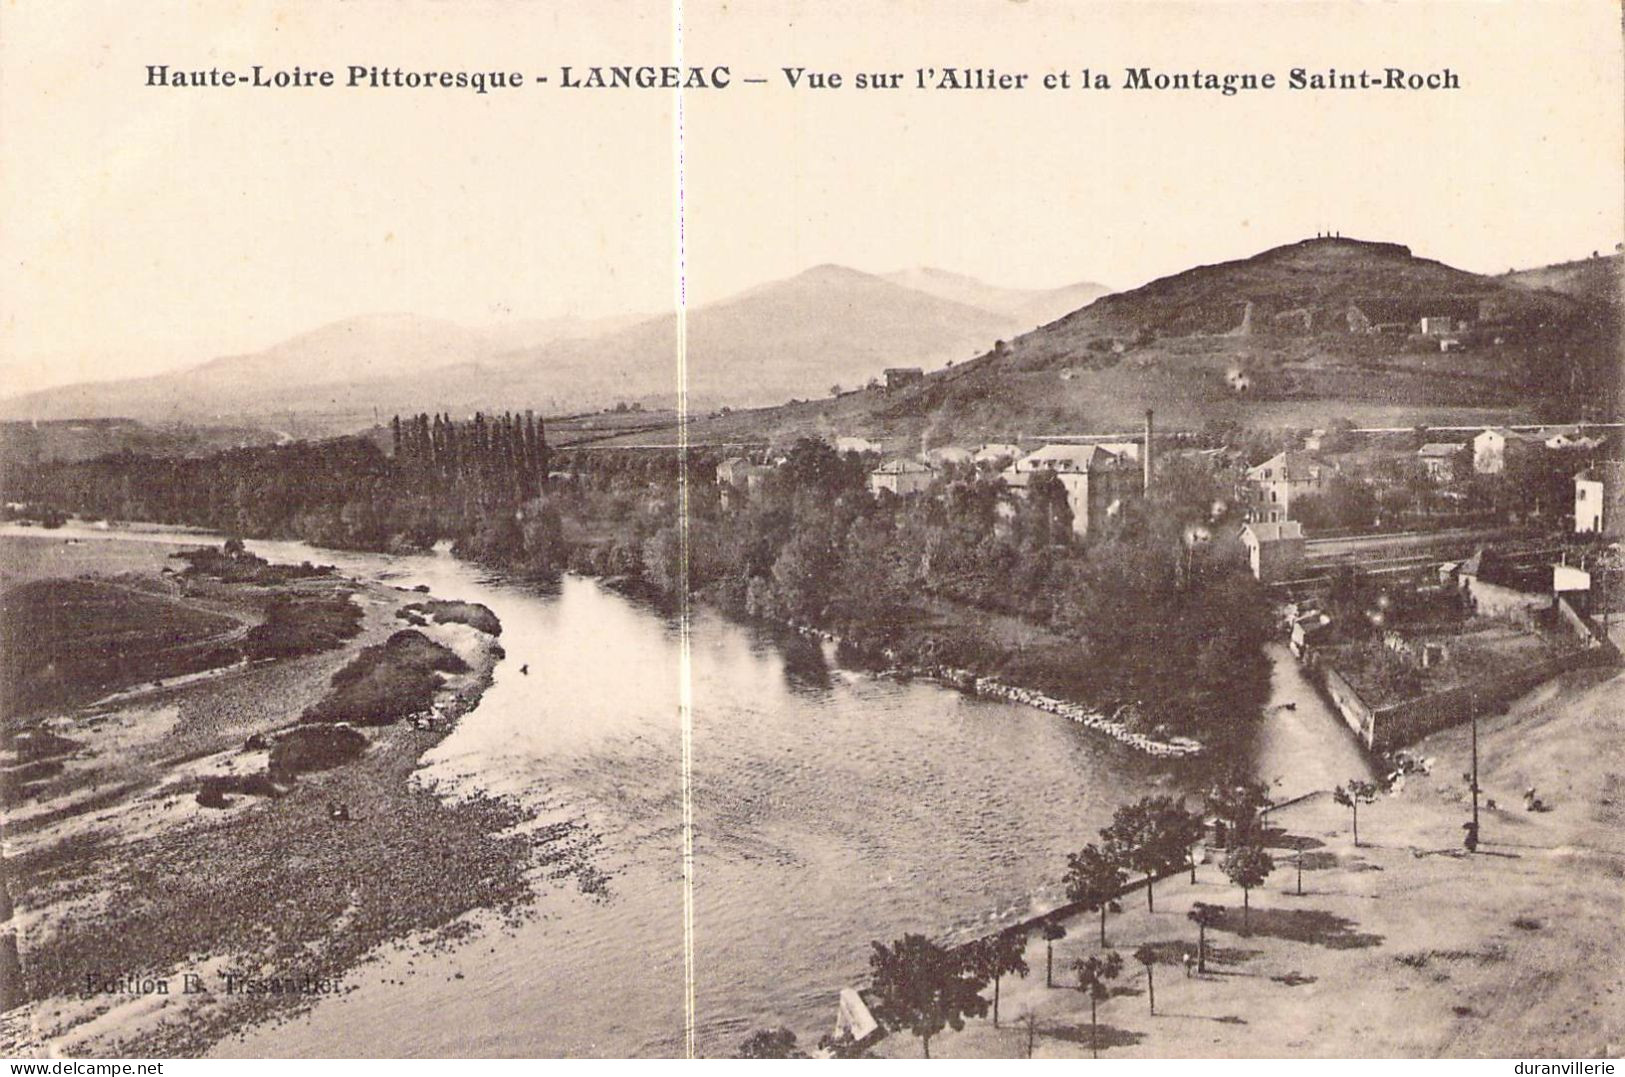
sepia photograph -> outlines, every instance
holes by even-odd
[[[1625,1040],[1625,37],[1617,0],[945,0],[614,0],[595,6],[519,0],[13,0],[0,17],[0,1057],[12,1060],[481,1059],[1493,1059],[1545,1064],[1618,1058]]]

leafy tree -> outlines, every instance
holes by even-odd
[[[744,1059],[778,1059],[807,1058],[806,1054],[798,1048],[795,1034],[787,1028],[782,1027],[774,1029],[759,1029],[752,1033],[741,1045],[736,1057]]]
[[[1144,966],[1147,978],[1149,1009],[1150,1014],[1155,1015],[1154,970],[1158,957],[1157,950],[1149,945],[1142,945],[1135,950],[1133,955],[1136,961]]]
[[[1193,829],[1188,815],[1171,797],[1145,797],[1136,803],[1119,807],[1111,824],[1102,830],[1101,835],[1113,859],[1147,878],[1146,890],[1148,910],[1154,912],[1153,885],[1156,875],[1184,865],[1190,860],[1189,842]]]
[[[1073,965],[1078,983],[1078,990],[1089,996],[1091,1012],[1091,1046],[1093,1056],[1098,1058],[1098,1030],[1097,1011],[1098,1003],[1111,997],[1108,982],[1120,975],[1124,964],[1121,957],[1116,951],[1109,951],[1103,955],[1092,955],[1086,959],[1078,959]]]
[[[1344,785],[1340,785],[1333,791],[1333,799],[1340,805],[1350,808],[1352,817],[1353,839],[1356,848],[1361,847],[1358,831],[1358,810],[1360,805],[1373,803],[1381,789],[1376,783],[1368,780],[1352,779]]]
[[[1053,988],[1053,946],[1055,942],[1065,938],[1067,934],[1066,928],[1058,922],[1052,920],[1045,922],[1042,928],[1042,935],[1046,943],[1046,987]]]
[[[873,1017],[890,1031],[907,1030],[921,1038],[924,1057],[929,1058],[930,1039],[946,1028],[962,1031],[966,1018],[984,1016],[990,1004],[979,994],[983,984],[962,959],[919,934],[910,933],[889,947],[874,941],[871,956],[871,993],[874,1000]]]
[[[1260,816],[1271,804],[1267,785],[1238,771],[1213,785],[1206,795],[1206,810],[1220,822],[1225,830],[1225,847],[1240,843],[1245,843],[1259,835],[1261,828]]]
[[[1015,974],[1025,979],[1030,969],[1024,959],[1027,937],[1023,931],[1009,930],[977,941],[970,949],[968,960],[979,979],[992,981],[994,988],[992,1012],[994,1026],[998,1028],[1001,977],[1006,974]]]
[[[1205,933],[1208,928],[1217,926],[1222,922],[1224,910],[1222,906],[1201,902],[1195,902],[1187,914],[1187,918],[1197,924],[1199,932],[1198,949],[1198,973],[1205,973]]]
[[[1274,860],[1260,845],[1248,844],[1233,847],[1227,852],[1223,865],[1225,873],[1233,883],[1243,889],[1244,899],[1244,911],[1243,934],[1249,933],[1249,890],[1262,884],[1274,868]]]
[[[1116,899],[1126,881],[1126,873],[1117,857],[1091,843],[1078,853],[1069,855],[1067,872],[1064,880],[1069,900],[1090,912],[1100,912],[1100,947],[1106,947],[1105,924],[1107,912],[1120,912],[1121,908]]]

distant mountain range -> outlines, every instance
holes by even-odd
[[[372,315],[331,323],[254,354],[222,357],[190,368],[151,377],[65,386],[0,401],[0,419],[49,419],[123,417],[150,422],[249,423],[304,433],[359,429],[395,411],[531,408],[549,414],[603,408],[619,402],[670,405],[677,394],[677,318],[670,315],[590,321],[561,319],[479,329],[412,315]],[[696,408],[758,406],[860,387],[891,365],[934,367],[982,353],[996,342],[1052,320],[1107,291],[1092,282],[1043,292],[1001,288],[942,270],[918,269],[883,277],[826,264],[688,312],[686,329],[688,392]]]

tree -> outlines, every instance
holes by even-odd
[[[1191,885],[1197,883],[1197,849],[1205,843],[1206,823],[1200,812],[1187,812],[1181,811],[1184,821],[1184,836],[1181,843],[1185,849],[1188,863]]]
[[[1026,1056],[1030,1060],[1033,1056],[1038,1026],[1036,1013],[1028,1009],[1017,1019],[1024,1032]]]
[[[1151,1015],[1155,1015],[1154,968],[1158,957],[1156,949],[1149,945],[1142,945],[1135,950],[1133,957],[1145,968],[1147,979],[1148,989],[1149,1011]]]
[[[1205,973],[1205,932],[1210,927],[1216,927],[1222,922],[1224,910],[1222,906],[1197,901],[1187,913],[1187,918],[1197,924],[1199,932],[1198,951],[1198,973]]]
[[[1369,804],[1373,802],[1380,791],[1380,787],[1375,782],[1359,779],[1352,779],[1345,785],[1340,785],[1334,790],[1333,797],[1336,803],[1351,808],[1354,847],[1361,847],[1358,831],[1358,809],[1361,804]]]
[[[1126,871],[1114,856],[1091,843],[1078,853],[1069,855],[1065,884],[1069,900],[1090,912],[1100,912],[1100,947],[1106,947],[1105,922],[1107,911],[1118,912],[1122,909],[1116,900],[1126,880]]]
[[[1274,868],[1273,858],[1260,846],[1252,843],[1233,847],[1227,852],[1223,865],[1225,873],[1233,883],[1243,888],[1244,900],[1243,935],[1249,932],[1249,899],[1250,889],[1261,885]]]
[[[1054,942],[1064,939],[1067,934],[1065,927],[1056,921],[1046,921],[1042,928],[1042,934],[1046,944],[1046,987],[1053,988],[1053,946]]]
[[[1092,1055],[1098,1059],[1098,1032],[1097,1011],[1098,1003],[1110,997],[1108,981],[1116,978],[1122,971],[1123,963],[1121,956],[1116,951],[1109,951],[1103,955],[1092,955],[1086,959],[1078,959],[1073,965],[1078,981],[1078,991],[1088,994],[1091,1010],[1091,1041]]]
[[[1026,934],[1019,930],[1009,930],[980,940],[971,946],[967,959],[979,979],[992,981],[994,988],[992,1011],[994,1027],[999,1026],[1000,983],[1003,975],[1013,973],[1025,979],[1029,971],[1024,956],[1027,939]]]
[[[795,1034],[787,1028],[781,1027],[774,1029],[760,1029],[752,1033],[741,1045],[736,1057],[744,1059],[787,1059],[808,1057],[798,1048]]]
[[[910,933],[889,947],[874,941],[870,961],[874,1018],[890,1031],[907,1030],[921,1038],[924,1057],[929,1058],[929,1040],[946,1028],[963,1029],[966,1018],[985,1015],[989,1002],[979,994],[983,985],[962,959],[920,935]]]
[[[1224,829],[1224,845],[1244,844],[1256,836],[1260,828],[1260,815],[1272,805],[1268,793],[1268,786],[1247,776],[1240,771],[1212,785],[1206,796],[1206,811],[1217,818]]]
[[[1171,869],[1184,866],[1190,858],[1190,837],[1193,831],[1189,815],[1170,796],[1145,797],[1136,803],[1119,807],[1111,824],[1102,830],[1101,835],[1113,859],[1134,871],[1146,875],[1147,910],[1154,912],[1153,884],[1156,876]]]

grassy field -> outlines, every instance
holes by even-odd
[[[46,709],[82,703],[128,684],[190,674],[237,660],[230,644],[246,630],[245,622],[176,598],[149,593],[118,582],[83,579],[38,579],[7,588],[0,596],[0,715],[9,719]]]

